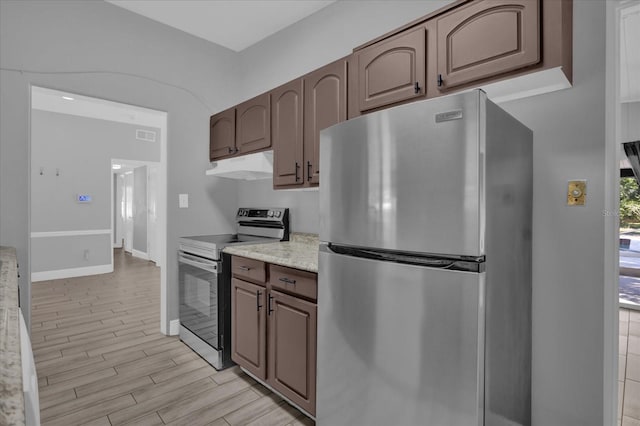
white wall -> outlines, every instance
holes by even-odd
[[[160,143],[136,140],[136,129],[144,129],[159,133],[161,129],[33,109],[31,115],[31,233],[63,232],[67,233],[109,230],[111,226],[111,157],[158,161],[160,157]],[[79,276],[96,273],[95,266],[101,265],[100,272],[112,270],[111,244],[103,233],[79,237],[67,235],[41,237],[31,236],[31,265],[32,279],[39,281],[50,278],[49,272],[55,271],[55,277]],[[92,196],[92,202],[85,204],[76,202],[76,194],[86,194]],[[50,246],[68,247],[68,242],[74,238],[78,239],[73,244],[76,250],[49,250]]]
[[[29,145],[30,85],[52,88],[168,112],[168,177],[167,258],[168,286],[168,320],[177,319],[177,238],[182,235],[230,232],[238,200],[236,182],[206,179],[204,173],[208,165],[208,119],[211,114],[238,101],[237,56],[228,50],[101,1],[36,0],[28,1],[2,0],[0,4],[0,212],[0,244],[16,246],[21,272],[21,302],[26,318],[30,318],[29,247]],[[190,193],[190,209],[177,209],[177,193]]]
[[[134,169],[133,208],[134,212],[133,223],[133,250],[143,253],[148,256],[147,237],[147,218],[148,214],[147,207],[147,166],[142,166]]]
[[[534,426],[603,425],[603,353],[604,223],[602,213],[604,205],[605,105],[605,1],[574,1],[574,88],[509,103],[502,106],[534,131],[533,291],[533,388],[532,413]],[[351,48],[441,6],[431,1],[391,2],[342,2],[335,3],[301,22],[242,52],[244,98],[250,97],[349,53]],[[566,184],[569,179],[588,179],[588,201],[585,207],[566,207]],[[273,199],[271,193],[260,183],[247,182],[240,185],[239,200],[243,201],[257,198],[264,189],[263,199]],[[295,212],[315,203],[315,192],[284,196],[278,190],[277,201],[286,199]],[[310,218],[295,226],[314,230],[317,222]]]
[[[317,234],[319,226],[319,199],[317,190],[310,191],[294,190],[273,190],[272,180],[247,181],[239,182],[238,199],[238,203],[240,207],[288,207],[290,210],[290,232],[314,233]]]

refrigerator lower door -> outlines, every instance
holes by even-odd
[[[333,253],[323,246],[319,256],[318,316],[317,421],[318,426],[394,425],[399,426],[477,426],[483,424],[484,306],[484,274],[444,270],[352,257]]]

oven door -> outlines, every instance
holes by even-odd
[[[216,349],[221,349],[219,326],[219,308],[218,303],[220,296],[218,290],[218,280],[222,262],[203,258],[183,252],[178,252],[179,276],[179,317],[181,325]]]

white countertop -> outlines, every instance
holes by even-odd
[[[289,241],[236,246],[232,246],[226,247],[223,251],[230,254],[263,261],[269,263],[317,273],[318,269],[318,236],[315,234],[292,233]]]

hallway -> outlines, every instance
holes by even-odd
[[[39,383],[41,418],[43,425],[158,425],[169,424],[231,426],[238,425],[309,425],[314,423],[235,367],[218,372],[175,337],[164,336],[159,332],[160,284],[160,270],[153,263],[135,258],[117,249],[114,253],[115,271],[109,274],[34,283],[32,289],[32,343]]]

